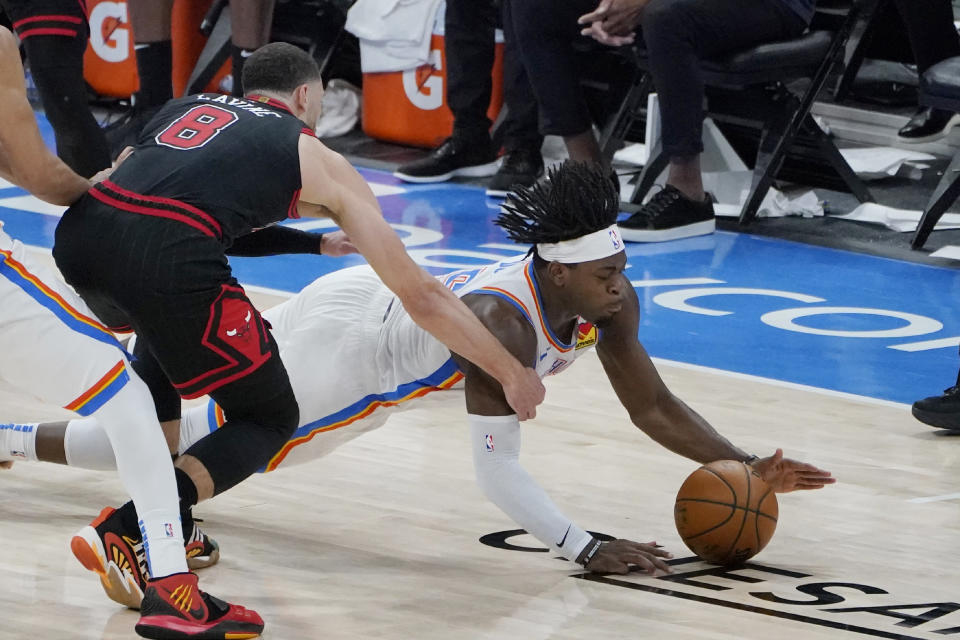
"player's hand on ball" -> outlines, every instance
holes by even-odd
[[[640,570],[650,574],[659,569],[670,574],[673,569],[661,558],[673,558],[672,554],[656,546],[655,542],[645,543],[638,543],[624,539],[619,539],[608,542],[604,542],[586,565],[586,569],[595,573],[627,574],[632,570]]]
[[[784,458],[782,449],[777,449],[772,456],[760,459],[752,463],[752,467],[759,473],[763,480],[777,492],[784,492],[819,489],[836,482],[829,471],[822,470],[812,465],[790,459]]]
[[[358,253],[358,249],[353,244],[344,231],[339,230],[334,232],[324,233],[321,239],[321,254],[334,257],[338,257]]]

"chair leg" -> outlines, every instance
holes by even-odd
[[[818,126],[810,114],[807,114],[804,124],[814,138],[821,153],[844,182],[852,194],[856,196],[859,202],[874,202],[875,200],[866,184],[853,170],[846,161],[833,141],[834,140]]]
[[[636,114],[643,105],[652,87],[652,80],[648,74],[638,71],[639,77],[635,79],[615,114],[608,120],[601,133],[600,140],[600,145],[603,157],[609,160],[622,143],[636,119]]]
[[[921,249],[939,220],[949,207],[960,195],[960,153],[956,153],[936,188],[927,205],[911,243],[912,249]]]
[[[881,4],[889,0],[866,0],[863,4],[860,15],[856,20],[846,44],[843,63],[843,70],[834,89],[834,98],[837,103],[845,100],[856,78],[864,59],[866,50],[872,39],[872,34],[875,28],[874,21]]]
[[[635,204],[640,204],[643,198],[653,185],[656,179],[669,164],[669,159],[663,151],[660,139],[649,149],[648,160],[638,178],[637,185],[630,199],[630,203]]]
[[[739,221],[739,226],[747,226],[754,220],[761,204],[784,160],[786,151],[792,143],[796,133],[795,113],[799,106],[799,100],[784,89],[776,103],[781,103],[780,111],[766,122],[758,148],[749,195],[741,210]]]
[[[190,95],[203,92],[206,86],[223,65],[230,58],[231,31],[232,33],[230,7],[225,7],[221,12],[189,78],[184,95]],[[240,82],[235,77],[234,82]]]

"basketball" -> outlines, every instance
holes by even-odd
[[[675,520],[678,532],[688,548],[703,560],[722,565],[732,565],[744,562],[762,550],[773,536],[778,518],[778,505],[775,493],[751,467],[739,461],[721,460],[702,466],[687,477],[678,492],[675,504]]]

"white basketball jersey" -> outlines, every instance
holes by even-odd
[[[263,314],[271,325],[300,408],[300,425],[292,438],[267,466],[266,470],[318,458],[360,434],[380,426],[392,412],[409,408],[423,397],[458,384],[462,377],[447,348],[412,320],[399,301],[368,266],[340,270],[317,279],[293,298]],[[516,307],[530,323],[537,335],[537,362],[528,363],[541,377],[562,371],[597,342],[597,330],[581,318],[569,336],[556,336],[546,322],[531,259],[515,259],[437,277],[460,297],[469,294],[498,296]],[[182,448],[223,424],[224,416],[212,400],[206,408],[200,406],[185,412],[181,428]]]
[[[558,373],[567,367],[578,357],[595,345],[597,340],[597,329],[581,317],[570,335],[559,336],[554,333],[545,316],[540,288],[535,276],[532,258],[511,260],[484,266],[477,269],[458,271],[439,278],[460,297],[470,294],[497,296],[507,301],[520,311],[534,329],[537,337],[537,363],[524,363],[534,367],[540,377]]]

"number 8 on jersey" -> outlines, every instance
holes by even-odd
[[[234,112],[212,105],[201,105],[193,108],[174,121],[158,134],[155,139],[158,144],[176,149],[187,150],[200,148],[210,141],[224,129],[238,120],[238,116]]]

